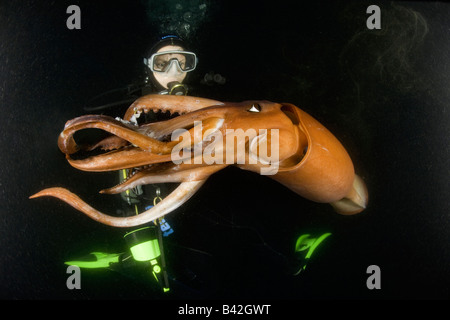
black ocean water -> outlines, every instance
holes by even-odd
[[[0,128],[0,298],[5,299],[189,299],[193,298],[282,299],[334,298],[343,299],[445,299],[449,297],[450,273],[449,170],[450,98],[449,23],[450,5],[439,2],[376,2],[381,11],[381,29],[367,29],[367,9],[372,3],[364,1],[316,1],[293,3],[282,1],[235,2],[204,1],[206,13],[201,17],[183,16],[185,20],[202,18],[184,36],[199,58],[199,66],[189,77],[193,95],[225,101],[239,101],[257,99],[293,103],[315,117],[336,135],[351,155],[357,172],[367,182],[370,198],[368,208],[358,216],[337,215],[330,206],[305,200],[268,178],[233,168],[215,174],[190,201],[166,217],[175,232],[164,241],[168,265],[174,268],[171,294],[162,294],[150,275],[134,274],[125,275],[107,270],[82,270],[81,289],[69,290],[66,285],[67,276],[65,262],[93,251],[118,252],[126,249],[121,230],[99,224],[55,199],[27,199],[30,195],[46,187],[61,186],[69,188],[98,209],[114,214],[121,200],[113,196],[99,195],[98,191],[116,183],[116,173],[83,173],[69,166],[55,143],[67,120],[88,113],[83,107],[90,98],[108,90],[123,87],[142,77],[144,53],[162,31],[152,3],[143,1],[103,2],[77,1],[81,14],[81,29],[69,30],[66,25],[68,1],[29,1],[0,4],[0,91],[1,105]],[[295,240],[303,233],[319,235],[325,232],[333,233],[315,252],[306,270],[298,276],[291,275]],[[381,272],[381,289],[369,289],[367,267],[377,265]],[[202,77],[211,70],[227,78],[224,85],[205,85]],[[182,5],[175,10],[194,11],[201,1],[168,1],[168,6]],[[102,111],[121,117],[126,109]]]

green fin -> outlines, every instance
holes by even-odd
[[[120,254],[116,253],[112,254],[100,252],[93,252],[79,260],[77,260],[63,262],[67,265],[75,265],[81,268],[108,268],[110,265],[110,263],[118,263]]]

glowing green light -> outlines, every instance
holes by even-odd
[[[161,267],[159,265],[155,265],[153,268],[153,271],[156,273],[160,273],[161,271]]]
[[[109,267],[111,263],[117,263],[119,260],[119,254],[111,254],[99,252],[93,252],[89,254],[90,257],[96,259],[94,260],[90,259],[90,260],[69,261],[63,262],[67,265],[75,265],[81,268],[107,268]]]
[[[308,250],[304,258],[304,262],[302,266],[300,268],[294,275],[298,275],[301,271],[306,269],[306,267],[307,263],[315,250],[323,241],[324,240],[332,234],[330,233],[325,233],[320,236],[321,237],[315,238],[310,238],[310,234],[304,234],[298,237],[296,243],[295,248],[295,252],[301,252],[307,250]]]
[[[159,244],[157,239],[152,239],[154,240],[150,240],[137,244],[130,248],[130,250],[135,260],[140,261],[147,261],[152,260],[160,256],[160,251]]]

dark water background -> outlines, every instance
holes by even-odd
[[[226,101],[261,99],[293,103],[311,114],[333,132],[347,148],[358,172],[366,181],[370,195],[370,206],[361,214],[348,217],[335,214],[330,206],[307,201],[267,178],[232,168],[215,174],[190,201],[167,218],[176,232],[167,242],[167,255],[171,264],[186,268],[197,276],[197,287],[173,283],[172,295],[162,296],[148,278],[141,276],[128,277],[105,270],[82,271],[82,290],[67,290],[65,261],[95,251],[118,252],[125,249],[122,239],[123,231],[98,224],[55,199],[28,200],[28,196],[48,186],[64,186],[76,192],[89,203],[102,211],[114,213],[119,199],[97,194],[99,190],[117,183],[115,174],[83,173],[69,166],[56,146],[57,137],[67,120],[86,113],[82,108],[88,99],[102,92],[127,85],[143,74],[142,56],[159,33],[153,2],[126,1],[118,2],[78,1],[82,15],[81,30],[68,30],[66,8],[73,3],[65,1],[23,1],[0,4],[0,144],[0,297],[4,299],[141,298],[333,298],[449,298],[450,228],[449,218],[450,62],[450,5],[438,2],[376,2],[381,8],[382,30],[368,30],[366,9],[371,3],[363,1],[317,1],[292,3],[282,1],[208,2],[206,19],[186,38],[200,60],[199,67],[189,79],[195,95]],[[297,277],[288,274],[286,261],[292,258],[295,239],[304,232],[332,232],[332,236],[321,246],[305,273]],[[381,269],[381,290],[369,290],[366,286],[368,265],[378,265]],[[212,70],[228,78],[224,86],[207,86],[200,83],[202,76]],[[182,1],[185,7],[198,5],[198,1]]]

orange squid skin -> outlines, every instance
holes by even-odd
[[[298,124],[300,139],[300,148],[307,151],[300,162],[292,166],[284,168],[280,168],[278,173],[272,178],[274,179],[300,195],[315,202],[328,203],[334,202],[342,199],[349,193],[352,187],[355,174],[352,161],[346,150],[333,134],[315,119],[305,112],[293,106],[292,108],[299,120]]]
[[[306,199],[321,203],[330,203],[339,214],[349,215],[359,213],[366,208],[368,200],[368,193],[365,184],[360,177],[355,174],[353,163],[348,153],[340,142],[327,128],[307,113],[292,104],[282,103],[282,109],[290,113],[290,117],[297,130],[296,134],[298,139],[297,153],[304,151],[304,155],[297,162],[286,166],[281,164],[276,175],[268,176]],[[280,141],[280,150],[284,147],[283,141]],[[257,170],[249,169],[256,172]]]
[[[266,139],[272,139],[271,134],[274,129],[279,132],[279,140],[277,146],[280,157],[275,162],[277,170],[268,176],[304,198],[321,203],[329,203],[340,214],[349,215],[359,213],[366,208],[368,201],[368,193],[364,181],[356,174],[352,161],[346,150],[336,137],[319,122],[307,113],[289,103],[275,103],[268,101],[247,101],[239,103],[228,103],[195,97],[149,95],[140,98],[130,106],[124,117],[126,121],[143,112],[159,110],[181,113],[180,116],[170,120],[142,125],[129,125],[112,118],[98,115],[87,115],[69,121],[60,135],[58,145],[71,165],[83,171],[112,171],[166,162],[166,167],[150,167],[150,171],[141,171],[142,184],[173,182],[181,183],[179,187],[154,207],[134,217],[118,218],[97,211],[66,189],[60,188],[48,188],[30,197],[52,196],[61,199],[93,219],[105,224],[118,227],[131,227],[152,221],[169,213],[184,203],[197,191],[210,175],[230,164],[263,175],[262,168],[266,169],[274,164],[261,161],[254,163],[247,162],[243,164],[235,162],[213,167],[203,164],[197,167],[187,164],[177,165],[171,162],[171,153],[162,154],[158,152],[170,152],[170,148],[166,142],[156,140],[179,128],[190,128],[194,122],[212,123],[212,128],[226,137],[228,129],[241,130],[253,129],[255,133],[266,129]],[[75,132],[85,128],[99,128],[112,134],[119,139],[99,143],[108,149],[118,149],[111,152],[81,160],[72,160],[69,155],[77,151],[79,147],[72,137]],[[246,157],[255,156],[261,160],[268,160],[259,151],[250,146],[259,145],[258,138],[265,135],[249,137],[247,141]],[[222,150],[226,155],[230,151],[228,147]],[[138,183],[131,179],[126,183]],[[118,193],[107,189],[108,193]],[[168,171],[157,170],[163,168]]]

